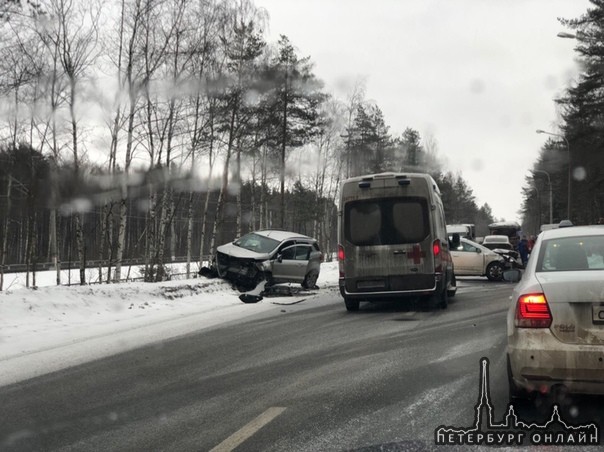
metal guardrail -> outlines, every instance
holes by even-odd
[[[50,262],[43,262],[45,263],[27,264],[5,264],[3,268],[5,274],[26,272],[29,266],[29,271],[33,271],[35,267],[35,272],[53,270],[55,267],[54,263]],[[91,261],[86,261],[86,269],[95,269],[100,266],[105,267],[109,267],[109,261],[89,260]],[[122,266],[128,266],[145,265],[145,259],[122,259]],[[74,270],[79,268],[79,261],[72,261],[68,262],[60,262],[61,270]],[[164,264],[170,264],[187,263],[187,257],[177,257],[169,261],[164,262]],[[192,258],[190,262],[194,263],[201,262],[196,258]],[[204,256],[203,261],[209,260],[209,256]],[[115,268],[115,262],[111,262],[111,266]]]

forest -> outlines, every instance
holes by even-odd
[[[560,123],[550,130],[538,130],[546,139],[523,190],[524,196],[522,211],[524,230],[539,231],[539,225],[569,219],[576,225],[597,223],[604,215],[604,159],[602,153],[604,146],[604,67],[602,63],[604,56],[604,0],[589,0],[592,5],[583,16],[575,19],[559,19],[563,27],[573,32],[559,32],[559,38],[573,39],[581,71],[579,75],[555,102],[560,116]]]
[[[431,173],[441,188],[448,223],[476,223],[479,235],[494,218],[489,205],[478,206],[472,191],[461,175],[444,170],[436,138],[429,133],[423,136],[409,124],[393,132],[378,105],[366,99],[364,80],[356,79],[342,97],[329,92],[317,76],[310,56],[302,56],[287,36],[267,42],[268,14],[249,0],[44,0],[38,1],[0,0],[0,291],[6,266],[24,263],[30,272],[43,262],[56,268],[57,284],[61,284],[61,266],[79,267],[79,283],[123,281],[123,266],[132,261],[143,263],[147,282],[165,279],[165,264],[176,259],[186,261],[188,274],[197,272],[200,262],[213,254],[216,247],[254,229],[283,228],[316,237],[329,260],[337,244],[336,230],[339,186],[346,177],[387,171]],[[94,281],[86,280],[85,269],[93,263],[100,269]]]

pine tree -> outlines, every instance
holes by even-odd
[[[561,23],[575,31],[577,45],[575,49],[579,55],[583,71],[579,77],[576,84],[568,89],[565,96],[556,101],[563,107],[563,118],[565,122],[562,128],[564,136],[569,143],[571,172],[572,196],[570,200],[571,210],[571,219],[576,223],[593,223],[604,214],[604,161],[601,150],[604,146],[604,67],[602,63],[604,56],[604,0],[590,0],[593,6],[577,19],[561,19]],[[563,181],[568,166],[559,175],[559,179]],[[562,193],[556,193],[557,198],[565,195]],[[565,148],[565,143],[560,143],[560,147]],[[567,187],[565,181],[563,189]]]
[[[411,128],[407,128],[403,133],[401,143],[405,152],[404,163],[404,168],[408,170],[417,171],[421,164],[423,159],[422,156],[423,150],[420,141],[420,136],[418,132]],[[401,171],[404,169],[401,166]]]
[[[319,106],[326,99],[326,95],[321,91],[323,85],[314,75],[309,57],[301,58],[297,55],[295,49],[286,36],[282,35],[277,45],[277,54],[264,69],[264,79],[266,83],[261,110],[264,114],[263,125],[268,132],[267,141],[268,146],[278,155],[280,178],[280,226],[285,227],[285,186],[286,158],[291,149],[303,146],[320,131],[320,121]]]
[[[352,127],[347,128],[345,138],[347,145],[347,151],[350,155],[351,167],[351,176],[359,175],[365,173],[376,173],[393,170],[393,154],[392,139],[389,133],[389,128],[385,123],[382,111],[375,105],[370,106],[358,104]]]

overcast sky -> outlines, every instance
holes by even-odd
[[[255,0],[255,4],[266,9],[270,16],[269,40],[275,42],[280,34],[287,35],[301,56],[310,56],[315,65],[315,74],[326,83],[326,90],[344,99],[342,88],[360,77],[366,77],[366,99],[374,101],[382,110],[392,135],[400,135],[408,126],[418,130],[422,136],[431,133],[438,142],[439,155],[448,163],[448,169],[460,172],[473,190],[479,205],[488,202],[497,218],[520,221],[521,188],[547,136],[534,133],[537,128],[558,132],[559,116],[553,99],[561,94],[578,72],[573,40],[558,38],[556,34],[564,29],[556,18],[577,18],[591,5],[587,0]]]

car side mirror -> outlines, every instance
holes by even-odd
[[[277,261],[278,263],[282,263],[283,259],[282,254],[278,254],[277,257]]]
[[[503,279],[508,282],[516,283],[520,281],[522,277],[522,273],[520,270],[516,269],[510,269],[503,272]]]
[[[476,253],[479,254],[482,252],[480,249],[476,248]]]

